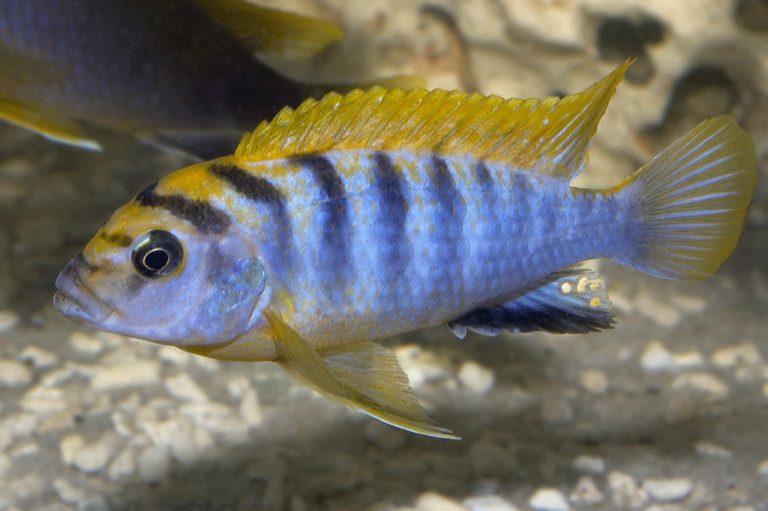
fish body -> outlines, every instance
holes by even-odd
[[[282,105],[296,105],[310,93],[312,88],[282,76],[254,58],[254,52],[294,56],[296,52],[311,53],[342,37],[338,29],[323,22],[257,7],[243,0],[170,0],[158,1],[104,0],[0,0],[0,62],[6,71],[0,74],[0,117],[35,130],[56,140],[95,149],[99,144],[88,132],[87,124],[138,134],[145,137],[164,135],[170,138],[187,134],[224,134],[233,141],[231,151],[242,133],[275,114]],[[291,34],[269,29],[282,23],[292,30]]]
[[[234,155],[184,168],[152,185],[115,213],[57,280],[56,306],[68,316],[100,328],[163,343],[214,358],[234,360],[274,360],[322,393],[401,428],[434,436],[451,437],[450,432],[433,424],[415,399],[393,354],[373,341],[428,326],[446,324],[461,338],[470,330],[489,335],[510,331],[588,332],[612,327],[611,304],[597,274],[574,266],[587,259],[608,258],[663,278],[703,278],[716,270],[735,246],[756,181],[756,158],[749,138],[729,116],[702,122],[618,186],[602,191],[571,187],[570,180],[584,167],[589,140],[628,63],[581,93],[561,99],[513,100],[443,91],[359,91],[306,102],[295,111],[287,109],[246,135]]]

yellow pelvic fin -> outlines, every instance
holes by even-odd
[[[439,438],[456,439],[449,431],[433,424],[409,387],[408,379],[391,351],[373,342],[361,342],[328,350],[321,354],[311,347],[303,338],[272,312],[265,312],[266,317],[272,330],[282,366],[314,389],[333,399],[389,424],[415,433]]]
[[[399,89],[391,90],[375,87],[366,91],[356,90],[343,96],[332,92],[319,101],[311,99],[304,102],[295,111],[286,107],[272,121],[261,123],[252,133],[245,136],[236,152],[236,157],[246,162],[337,150],[366,149],[384,151],[404,150],[445,155],[465,155],[570,179],[580,171],[585,162],[588,144],[608,103],[631,61],[627,61],[605,77],[582,92],[560,99],[552,97],[543,99],[508,99],[454,91],[414,89],[409,91]]]
[[[337,26],[321,20],[254,5],[245,0],[195,0],[196,4],[216,22],[241,40],[252,52],[287,59],[296,59],[310,57],[343,37],[343,33]]]
[[[34,108],[19,104],[13,101],[0,99],[0,118],[9,122],[38,133],[54,141],[90,150],[100,150],[101,146],[94,140],[89,138],[75,121],[64,117],[57,117]]]

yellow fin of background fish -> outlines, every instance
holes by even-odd
[[[57,118],[52,114],[45,112],[7,100],[0,99],[0,118],[9,122],[38,133],[54,141],[91,150],[101,150],[100,144],[86,135],[74,120],[63,118]]]
[[[631,61],[627,61],[605,77],[582,92],[562,98],[530,99],[508,99],[454,91],[414,89],[409,91],[391,90],[375,87],[367,91],[357,90],[343,96],[332,93],[319,100],[307,100],[295,110],[286,107],[272,121],[261,123],[252,133],[245,136],[236,152],[236,158],[243,161],[289,157],[293,155],[340,150],[365,149],[386,151],[402,150],[447,155],[471,155],[477,158],[570,179],[583,168],[589,143],[609,102]]]
[[[634,267],[660,277],[678,279],[701,279],[713,274],[733,251],[740,236],[757,180],[757,158],[750,136],[741,128],[732,116],[719,116],[702,122],[670,145],[611,192],[615,193],[624,190],[637,198],[640,221],[633,234],[643,241],[636,244],[638,251],[627,258]]]
[[[195,0],[196,4],[217,23],[241,40],[252,52],[289,59],[306,58],[315,54],[343,37],[343,33],[336,25],[320,20],[291,13],[253,5],[246,0]]]
[[[438,438],[457,439],[451,432],[433,424],[409,387],[408,379],[391,350],[372,342],[361,342],[331,349],[320,354],[274,313],[266,312],[266,317],[272,330],[283,367],[314,389],[350,407],[361,411],[384,422],[408,431]]]

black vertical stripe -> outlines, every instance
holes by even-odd
[[[212,174],[232,187],[237,193],[258,204],[265,204],[273,210],[274,232],[280,253],[283,257],[282,266],[287,268],[289,259],[293,256],[292,245],[292,225],[287,210],[286,199],[283,193],[266,178],[252,174],[237,166],[214,164],[208,169]]]
[[[438,260],[443,264],[451,263],[457,265],[462,264],[459,255],[463,241],[463,225],[465,210],[465,206],[445,160],[437,156],[433,156],[430,163],[431,172],[430,183],[433,198],[437,204],[437,209],[434,220],[436,228],[440,234],[441,238],[437,245],[439,252]]]
[[[214,207],[205,201],[190,199],[179,194],[167,195],[159,195],[155,193],[157,181],[138,194],[135,201],[145,207],[155,207],[164,209],[179,219],[189,222],[200,232],[204,234],[220,234],[228,228],[231,222],[227,214],[223,211]]]
[[[390,281],[396,279],[406,268],[410,259],[409,242],[406,231],[406,223],[408,212],[408,207],[403,191],[403,182],[400,174],[394,166],[392,160],[387,154],[378,152],[373,155],[374,169],[374,184],[380,204],[380,216],[378,221],[383,238],[383,245],[382,258],[386,276]]]
[[[481,200],[485,210],[485,214],[481,222],[484,227],[484,235],[494,240],[501,235],[501,220],[500,216],[502,213],[501,209],[504,205],[498,202],[495,182],[490,170],[484,161],[480,160],[475,164],[475,178],[481,188],[482,195]]]
[[[327,200],[321,205],[322,217],[322,232],[321,236],[322,244],[319,261],[327,268],[337,269],[335,277],[329,278],[328,287],[338,290],[343,290],[345,277],[349,272],[352,229],[351,223],[349,202],[343,181],[332,163],[328,158],[320,155],[305,155],[296,157],[294,161],[309,170],[325,196]]]

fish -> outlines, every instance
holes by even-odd
[[[585,167],[591,138],[630,61],[582,91],[562,98],[511,99],[457,91],[373,88],[308,100],[294,110],[288,107],[244,136],[234,154],[183,168],[152,184],[115,212],[57,278],[54,305],[67,317],[87,326],[166,345],[218,360],[274,361],[316,391],[384,422],[415,433],[440,438],[457,438],[451,431],[433,422],[417,400],[394,353],[380,341],[427,327],[445,325],[460,339],[470,331],[489,336],[507,332],[585,333],[610,329],[616,323],[601,276],[581,263],[603,257],[662,279],[697,280],[715,273],[736,246],[756,184],[756,155],[750,137],[731,116],[712,117],[691,129],[621,183],[606,189],[575,188],[571,181]]]
[[[0,0],[0,105],[0,119],[33,131],[53,141],[92,150],[100,149],[99,135],[103,130],[129,133],[152,145],[202,159],[231,154],[243,134],[263,120],[272,118],[284,105],[297,105],[308,96],[321,96],[335,86],[304,84],[281,75],[262,61],[287,62],[306,59],[343,38],[343,32],[334,24],[296,14],[256,6],[245,0],[165,0],[161,2],[125,0],[81,0],[74,2],[59,0]],[[381,80],[384,85],[420,84],[415,76]]]

